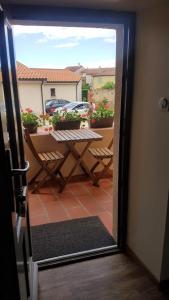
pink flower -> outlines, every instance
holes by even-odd
[[[26,108],[25,111],[29,113],[32,113],[34,111],[30,108]]]

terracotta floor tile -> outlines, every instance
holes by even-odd
[[[74,199],[75,197],[75,196],[72,192],[68,191],[64,191],[61,193],[59,193],[57,197],[58,197],[60,201],[64,200],[65,199]]]
[[[88,191],[87,188],[83,185],[83,181],[81,184],[70,184],[69,188],[72,193],[77,196],[82,195],[88,195]]]
[[[91,215],[87,212],[86,211],[83,207],[80,206],[78,207],[69,208],[68,211],[69,214],[71,219],[81,218],[90,216]]]
[[[35,217],[31,216],[30,218],[30,222],[31,226],[39,225],[48,223],[49,222],[49,218],[47,216],[43,215],[38,215],[40,216],[33,216]]]
[[[69,216],[68,215],[63,208],[62,209],[58,209],[55,211],[50,211],[49,209],[48,213],[49,221],[52,222],[57,222],[67,220],[69,219]]]
[[[42,202],[38,199],[35,200],[37,201],[31,200],[29,200],[29,205],[30,213],[32,216],[41,215],[45,213],[43,206],[41,203]]]
[[[113,179],[102,179],[99,181],[100,187],[105,188],[109,188],[107,187],[111,188],[113,185]]]
[[[92,215],[96,215],[96,214],[105,210],[99,203],[97,200],[90,198],[92,199],[87,199],[87,202],[85,198],[79,197],[78,198],[78,199],[83,206],[84,207],[86,208],[88,212]]]
[[[104,210],[108,211],[112,214],[113,205],[112,201],[106,201],[104,202],[100,202],[99,204]]]
[[[44,203],[56,202],[58,199],[55,195],[51,194],[39,194],[39,196],[40,200]]]
[[[60,201],[56,200],[58,201],[52,202],[50,202],[45,205],[44,206],[45,210],[48,212],[52,212],[54,213],[58,211],[58,212],[64,210],[64,209]]]
[[[112,193],[111,180],[107,179],[102,179],[100,188],[93,186],[91,181],[84,182],[72,183],[68,184],[66,188],[62,193],[58,193],[55,181],[50,183],[50,182],[41,189],[40,193],[33,194],[29,194],[30,213],[31,225],[36,225],[43,224],[51,222],[57,222],[71,219],[80,218],[96,215],[100,217],[101,221],[103,222],[111,234],[112,230]]]
[[[76,197],[72,198],[66,198],[61,200],[62,203],[65,208],[70,208],[79,206],[79,202],[74,198]]]
[[[111,235],[112,235],[112,217],[110,213],[106,211],[98,213],[98,215],[101,220]]]

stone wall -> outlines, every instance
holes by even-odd
[[[104,98],[108,99],[111,104],[112,102],[113,107],[114,106],[115,98],[115,90],[103,89],[94,89],[93,92],[93,99],[97,102],[101,102]]]

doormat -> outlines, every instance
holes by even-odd
[[[98,216],[91,216],[93,217],[82,218],[71,220],[41,225],[31,227],[32,242],[33,256],[33,260],[37,261],[60,256],[65,255],[71,254],[94,249],[109,246],[115,245],[116,244],[114,240],[107,230],[104,225],[101,221]]]

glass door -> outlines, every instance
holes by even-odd
[[[12,33],[11,27],[2,10],[0,12],[0,39],[1,43],[0,48],[0,166],[0,191],[1,195],[0,216],[1,228],[3,228],[1,237],[2,253],[2,264],[4,272],[3,283],[3,299],[12,299],[11,298],[20,300],[31,299],[32,290],[31,286],[32,271],[30,230],[29,219],[29,211],[27,197],[27,190],[26,173],[29,168],[29,163],[25,161],[23,143],[18,94],[17,82],[14,51]]]

